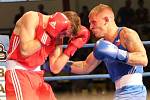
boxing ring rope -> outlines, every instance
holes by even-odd
[[[49,77],[45,77],[43,78],[47,81],[51,81],[62,80],[75,80],[88,79],[103,79],[110,78],[109,74],[95,74],[93,75],[81,75],[67,76],[57,76]],[[144,77],[150,76],[150,72],[144,72],[143,74],[143,78]]]
[[[110,78],[109,74],[94,74],[90,75],[79,75],[65,76],[55,76],[45,77],[43,78],[47,81],[51,81],[66,80],[74,80],[89,79],[103,79]],[[86,44],[82,47],[94,47],[94,43],[90,43],[92,44]],[[143,75],[143,77],[149,77],[150,76],[150,72],[144,72]],[[143,41],[141,42],[145,45],[149,45],[150,43],[150,41]],[[66,48],[67,46],[68,45],[63,45],[63,48]]]

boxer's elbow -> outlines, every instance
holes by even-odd
[[[146,67],[148,64],[148,59],[146,53],[141,52],[139,53],[130,53],[129,57],[128,58],[128,62],[127,63],[132,66],[140,65],[144,67]]]
[[[142,53],[144,54],[140,53],[142,54],[141,59],[140,57],[141,60],[141,64],[144,66],[142,67],[146,67],[148,64],[148,59],[146,53]]]
[[[20,52],[22,56],[27,57],[29,56],[29,52],[23,49],[20,49]]]
[[[20,52],[22,56],[27,57],[32,55],[36,52],[41,48],[41,45],[37,45],[32,43],[29,45],[26,43],[27,44],[23,43],[21,44],[20,45]],[[35,43],[35,42],[34,41],[34,43]]]
[[[148,60],[147,55],[143,61],[143,65],[145,68],[148,64]]]
[[[30,49],[29,51],[27,46],[21,46],[20,51],[21,55],[25,57],[27,57],[31,55],[32,53]]]
[[[55,70],[54,69],[50,71],[54,74],[57,74],[61,71]]]
[[[54,74],[57,74],[61,71],[55,70],[50,71]]]
[[[60,73],[61,70],[60,67],[59,67],[56,65],[52,65],[51,67],[51,71],[53,74],[57,74]]]

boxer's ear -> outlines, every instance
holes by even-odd
[[[110,20],[108,16],[105,16],[104,18],[106,25]]]
[[[108,16],[105,16],[104,18],[105,22],[109,22],[109,20]]]

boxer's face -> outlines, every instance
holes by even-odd
[[[101,14],[93,14],[93,15],[89,17],[90,27],[90,28],[97,39],[98,38],[103,38],[105,33],[106,28],[105,24],[105,20]]]

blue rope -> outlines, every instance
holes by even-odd
[[[102,78],[100,79],[110,78],[109,74],[95,74],[93,75],[81,75],[67,76],[57,76],[49,77],[45,77],[43,78],[47,81],[51,81],[62,80],[75,80],[88,79],[98,79]],[[143,72],[143,77],[145,77],[150,76],[150,72],[145,72],[144,74]]]
[[[146,45],[150,44],[150,41],[142,41],[144,45]]]

